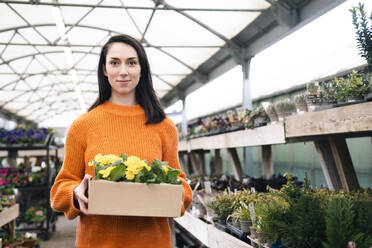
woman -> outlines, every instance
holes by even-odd
[[[113,216],[87,215],[87,209],[88,199],[86,195],[88,181],[94,173],[93,167],[88,166],[88,162],[98,153],[118,155],[124,153],[135,156],[151,161],[156,158],[164,161],[168,161],[170,166],[179,169],[178,154],[178,140],[177,131],[173,123],[165,114],[155,94],[153,87],[148,60],[144,49],[138,41],[127,35],[112,36],[102,48],[98,68],[99,97],[87,112],[74,121],[70,127],[66,139],[64,163],[51,190],[51,207],[57,211],[64,212],[67,218],[72,219],[80,215],[77,231],[76,246],[80,248],[92,247],[107,248],[113,247],[138,248],[166,248],[171,247],[170,232],[167,218],[153,217]],[[191,202],[192,196],[190,187],[185,180],[185,174],[181,172],[180,180],[183,184],[183,205],[181,211],[182,215]]]

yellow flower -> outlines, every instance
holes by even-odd
[[[100,172],[98,173],[104,175],[101,177],[106,178],[110,175],[110,174],[113,169],[117,167],[111,166],[103,170],[98,171]]]
[[[135,175],[132,171],[128,171],[128,169],[125,173],[127,180],[133,180],[135,176]]]
[[[135,156],[129,156],[124,164],[126,165],[126,177],[129,181],[130,180],[134,179],[135,175],[137,175],[142,168],[145,167],[149,172],[151,169],[151,167],[147,165],[147,163],[139,158]]]
[[[94,161],[92,159],[89,163],[88,161],[88,166],[94,166]]]
[[[101,152],[94,157],[94,160],[100,164],[100,165],[104,166],[108,164],[112,163],[118,160],[122,160],[122,158],[118,156],[111,154],[106,155],[102,155]]]
[[[165,172],[166,174],[169,170],[169,167],[166,165],[161,166],[163,167],[163,169]]]

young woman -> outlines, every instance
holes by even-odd
[[[155,158],[168,162],[171,167],[180,169],[178,158],[178,138],[177,131],[173,123],[165,114],[155,94],[153,87],[148,60],[144,49],[138,41],[128,35],[118,35],[110,38],[102,49],[98,66],[99,97],[87,112],[74,121],[70,127],[66,138],[64,162],[61,170],[58,174],[51,190],[51,207],[57,211],[64,212],[68,219],[73,219],[80,215],[76,236],[76,246],[80,248],[120,248],[171,248],[170,231],[167,218],[156,217],[111,216],[87,215],[87,209],[88,199],[86,195],[88,180],[94,175],[94,169],[87,163],[98,153],[119,155],[123,153],[136,156],[151,162]],[[190,187],[185,180],[185,175],[182,171],[180,178],[183,184],[183,205],[181,211],[182,215],[193,200]]]

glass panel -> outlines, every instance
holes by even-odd
[[[178,13],[174,12],[162,11],[157,11],[154,15],[152,23],[145,37],[152,45],[215,45],[219,46],[224,44],[224,41],[209,32],[207,32],[204,28],[187,18]],[[172,20],[172,25],[170,25],[169,20]]]

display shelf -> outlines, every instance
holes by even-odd
[[[5,209],[1,212],[0,213],[0,227],[16,219],[19,215],[19,204],[14,204],[14,205],[10,207]]]
[[[216,228],[212,225],[208,224],[186,212],[185,215],[179,218],[174,218],[175,222],[181,226],[191,234],[197,239],[205,245],[211,248],[220,248],[224,247],[237,248],[252,248],[254,247],[238,239],[231,235]]]
[[[226,133],[217,135],[198,138],[187,141],[181,141],[179,144],[179,151],[187,151],[203,149],[204,150],[227,148],[243,147],[248,146],[258,146],[272,144],[282,144],[286,142],[285,137],[284,126],[283,122],[269,125],[252,129],[248,129],[244,130]]]
[[[204,244],[208,246],[208,224],[190,214],[191,213],[185,212],[184,216],[178,218],[174,218],[175,222],[177,223],[185,229],[190,233],[197,239]]]
[[[253,238],[248,235],[247,238],[253,243],[257,244],[259,248],[270,248],[270,247],[264,244],[260,243],[258,239]]]
[[[285,118],[285,130],[286,138],[302,137],[307,136],[330,135],[344,133],[350,134],[355,133],[372,132],[372,102],[368,102],[341,107],[313,112],[309,112],[302,115],[289,116]]]
[[[46,201],[45,205],[47,213],[46,224],[39,228],[29,229],[37,232],[42,236],[43,239],[48,239],[51,235],[55,228],[55,224],[56,220],[55,215],[49,204],[50,193],[50,189],[53,177],[55,176],[55,170],[51,169],[52,164],[52,160],[51,156],[57,155],[58,151],[56,146],[51,145],[53,138],[53,134],[49,134],[47,140],[46,144],[22,145],[6,145],[8,146],[0,145],[0,151],[4,151],[8,153],[9,158],[13,159],[23,157],[36,157],[40,156],[45,157],[47,179],[47,183],[43,184],[33,185],[28,185],[20,188],[20,193],[24,192],[18,199],[18,203],[22,206],[29,206],[33,196],[40,196],[41,189],[43,193],[42,196]]]

